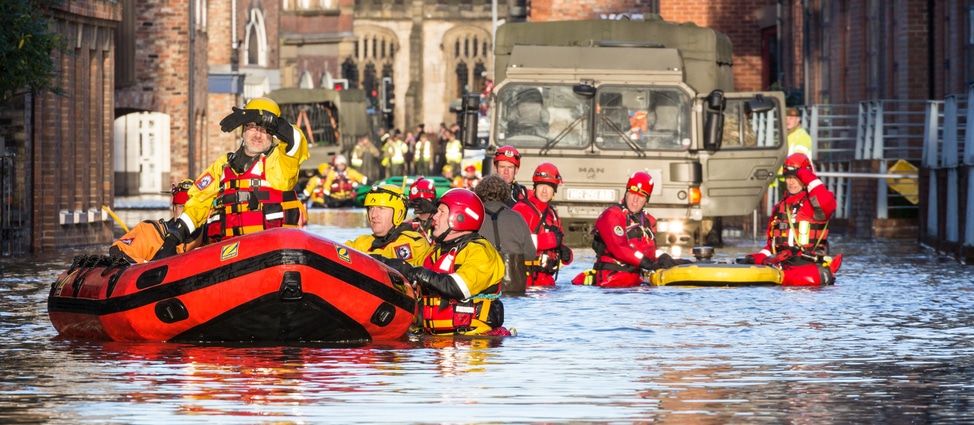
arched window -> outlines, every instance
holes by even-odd
[[[314,88],[314,84],[311,75],[308,71],[304,71],[301,75],[299,82],[299,88],[309,89]]]
[[[399,49],[398,37],[390,30],[376,26],[363,26],[355,29],[354,56],[346,58],[342,65],[342,77],[348,80],[350,88],[358,88],[360,83],[371,103],[378,106],[379,86],[381,77],[394,77],[393,67],[395,56]]]
[[[448,68],[451,72],[447,72],[447,90],[445,101],[451,101],[459,98],[466,93],[477,93],[482,91],[486,83],[487,68],[485,65],[491,60],[490,51],[492,45],[489,32],[482,28],[470,26],[458,26],[448,31],[444,36],[445,61]]]
[[[257,6],[250,9],[248,22],[247,22],[242,55],[244,65],[267,66],[268,62],[268,55],[267,38],[263,12]]]

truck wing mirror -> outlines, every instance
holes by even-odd
[[[749,114],[755,113],[759,114],[768,112],[775,109],[775,102],[761,95],[757,95],[752,99],[748,100],[745,104],[745,112]]]
[[[590,84],[586,83],[581,83],[573,86],[573,91],[576,95],[581,96],[585,98],[592,98],[596,93],[596,88]]]
[[[723,112],[726,106],[726,102],[723,91],[719,90],[713,90],[705,99],[704,149],[711,151],[715,151],[720,148],[722,141],[724,118]]]
[[[462,121],[461,126],[462,140],[465,147],[477,149],[481,147],[477,138],[480,103],[480,95],[476,93],[466,94],[462,98],[461,113]]]

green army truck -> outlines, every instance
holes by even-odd
[[[787,153],[786,134],[783,127],[785,107],[783,92],[736,92],[733,87],[731,43],[724,34],[691,24],[677,24],[656,19],[641,21],[601,20],[505,24],[497,29],[495,49],[495,86],[491,101],[491,130],[486,155],[489,159],[497,146],[512,145],[523,154],[517,180],[530,187],[533,169],[541,162],[553,162],[559,169],[565,182],[556,195],[557,210],[567,229],[569,243],[582,247],[589,242],[592,223],[607,206],[623,199],[627,178],[639,169],[651,173],[656,185],[648,207],[659,220],[657,240],[677,251],[696,244],[714,242],[714,218],[751,214]]]
[[[359,136],[371,134],[366,108],[366,98],[363,90],[348,89],[344,90],[320,89],[285,88],[272,91],[266,95],[280,105],[284,118],[302,129],[309,140],[311,157],[301,168],[314,169],[322,162],[329,162],[336,153],[349,153]]]

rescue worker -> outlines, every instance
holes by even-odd
[[[376,165],[377,159],[382,155],[368,136],[361,136],[352,150],[350,165],[367,177],[369,181],[379,180],[381,172]]]
[[[503,305],[498,298],[501,289],[499,284],[504,275],[504,265],[500,255],[490,242],[478,233],[484,219],[484,207],[477,195],[467,189],[451,189],[440,198],[434,215],[433,246],[422,267],[412,267],[400,260],[385,260],[387,264],[401,272],[408,280],[418,286],[422,294],[420,301],[420,318],[422,330],[430,334],[453,334],[498,336],[511,334],[503,326]]]
[[[160,249],[166,235],[166,229],[165,220],[154,221],[150,220],[144,220],[135,226],[128,232],[113,243],[109,250],[109,255],[118,258],[122,258],[134,264],[144,263],[154,259],[158,254],[158,259],[178,253],[186,252],[200,245],[202,232],[200,228],[195,230],[186,243],[175,245],[175,253],[162,253]],[[188,192],[193,185],[193,180],[186,179],[177,184],[173,184],[170,192],[171,196],[171,219],[178,217],[182,214],[184,206],[188,199]]]
[[[556,166],[548,161],[538,165],[533,175],[534,190],[528,193],[527,198],[515,204],[513,210],[519,213],[524,219],[528,226],[537,254],[538,259],[528,263],[528,286],[551,286],[555,285],[556,276],[562,265],[567,265],[571,263],[573,258],[572,250],[564,244],[564,232],[557,213],[550,203],[563,179]]]
[[[476,168],[474,165],[469,165],[464,168],[464,173],[462,177],[462,187],[470,190],[474,190],[480,181],[480,177]]]
[[[414,210],[415,216],[411,221],[412,229],[427,237],[428,241],[432,239],[430,233],[432,229],[432,217],[436,210],[436,191],[434,181],[420,176],[410,187],[409,192],[409,207]]]
[[[788,156],[797,153],[802,153],[808,158],[812,158],[812,152],[813,142],[811,137],[804,129],[801,125],[800,111],[797,108],[791,107],[786,110],[786,125],[788,134],[787,138],[788,150]],[[784,187],[784,178],[783,168],[779,168],[778,173],[779,177],[772,182],[772,187],[778,187],[780,183]],[[784,194],[779,192],[779,196]]]
[[[167,222],[166,244],[174,246],[189,240],[190,235],[206,222],[205,238],[208,242],[276,227],[299,227],[301,223],[301,203],[293,189],[297,183],[300,166],[309,156],[307,140],[301,130],[280,117],[280,107],[272,99],[260,97],[250,100],[243,109],[235,107],[220,123],[221,131],[228,132],[243,127],[241,146],[236,151],[220,157],[199,176],[188,193],[189,198],[180,217]]]
[[[526,198],[527,194],[527,188],[515,181],[517,172],[520,166],[520,154],[517,149],[510,145],[506,145],[498,148],[494,155],[493,162],[495,173],[501,177],[511,188],[511,198],[506,202],[508,206],[512,207],[517,202]]]
[[[374,186],[366,196],[364,201],[372,234],[360,236],[354,240],[344,243],[350,247],[366,253],[378,255],[387,258],[396,258],[414,266],[421,266],[430,249],[429,243],[425,237],[413,229],[411,223],[404,222],[407,213],[406,198],[401,189],[394,185]]]
[[[433,159],[433,149],[432,144],[427,133],[419,133],[414,149],[414,166],[416,174],[426,175],[430,173],[432,169]]]
[[[680,263],[664,253],[657,258],[655,241],[656,225],[656,218],[643,209],[650,199],[654,186],[654,181],[646,171],[637,171],[627,181],[625,195],[621,202],[607,208],[597,219],[594,226],[593,245],[597,258],[592,271],[582,272],[573,279],[573,284],[591,284],[604,287],[628,287],[637,286],[642,283],[642,271],[651,271],[661,268],[667,268]]]
[[[828,254],[828,223],[836,207],[835,197],[815,174],[811,162],[804,153],[794,153],[786,158],[783,169],[785,180],[786,196],[774,206],[767,229],[767,242],[762,250],[745,257],[745,263],[771,265],[791,264],[793,265],[824,261],[823,257]],[[833,273],[838,270],[841,259],[837,256],[837,261],[832,261],[834,268]]]
[[[450,188],[463,188],[463,180],[462,176],[456,174],[455,170],[453,166],[449,164],[443,166],[441,175],[450,182]]]
[[[316,169],[314,174],[308,181],[303,191],[303,195],[307,202],[309,207],[325,207],[324,187],[323,185],[325,176],[327,176],[331,168],[331,165],[327,163],[320,163]]]
[[[456,133],[448,129],[445,134],[447,139],[444,148],[444,153],[446,164],[451,166],[455,172],[459,172],[461,169],[461,164],[463,157],[463,147],[461,142],[456,137]]]
[[[388,139],[383,146],[383,155],[382,164],[386,169],[386,177],[405,175],[405,157],[408,147],[401,137],[401,133],[397,129],[395,134]]]
[[[347,161],[344,155],[338,154],[333,159],[333,165],[324,179],[323,186],[323,191],[326,207],[333,208],[351,206],[354,201],[357,194],[357,190],[359,186],[367,183],[368,178],[354,169],[347,166]]]
[[[490,175],[483,178],[475,191],[484,204],[486,216],[479,232],[495,246],[502,256],[505,266],[505,276],[503,282],[503,292],[508,293],[524,293],[527,285],[527,267],[526,263],[537,259],[537,253],[530,229],[522,216],[513,210],[505,203],[510,197],[511,190],[508,184],[498,175]]]

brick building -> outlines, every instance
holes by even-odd
[[[207,48],[206,13],[202,8],[205,2],[197,1],[187,3],[176,0],[121,0],[123,16],[118,32],[117,75],[115,96],[116,134],[116,194],[158,193],[168,189],[171,181],[195,175],[200,169],[202,142],[205,138],[207,77]]]
[[[114,1],[66,1],[51,7],[49,17],[51,30],[62,37],[63,47],[51,53],[57,68],[54,84],[62,93],[48,92],[19,96],[4,105],[0,128],[4,156],[12,155],[13,161],[4,161],[3,174],[3,255],[23,253],[29,250],[36,252],[93,243],[106,243],[111,240],[111,223],[100,208],[113,203],[111,164],[115,43],[112,35],[120,19],[121,7]]]

